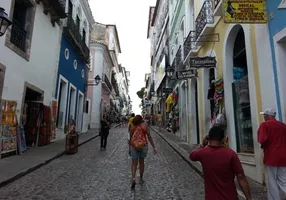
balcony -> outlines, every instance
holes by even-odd
[[[67,17],[65,10],[66,0],[52,0],[54,1],[48,0],[37,0],[35,1],[39,4],[41,2],[43,3],[44,9],[44,13],[47,14],[45,15],[50,14],[51,18],[51,23],[52,23],[54,27],[56,22],[57,23],[59,24],[60,19],[63,19]]]
[[[89,63],[90,59],[89,58],[89,49],[80,33],[79,28],[76,24],[71,16],[69,16],[67,20],[67,24],[64,28],[63,31],[66,36],[69,40],[74,49],[77,51],[81,59],[85,61],[87,63]]]
[[[186,61],[186,59],[188,56],[191,50],[197,49],[196,48],[195,42],[196,40],[196,32],[194,31],[190,31],[183,45],[184,49],[184,61]]]
[[[119,96],[119,91],[118,84],[115,78],[115,72],[113,72],[112,75],[111,82],[115,92],[116,96]]]
[[[112,86],[106,74],[103,74],[103,77],[102,82],[104,86],[108,89],[111,94],[112,90]]]
[[[16,46],[18,48],[24,52],[26,52],[26,44],[27,32],[14,18],[12,27],[11,32],[10,42]]]

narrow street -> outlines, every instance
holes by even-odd
[[[0,200],[42,199],[65,200],[75,200],[86,199],[90,200],[125,199],[160,199],[164,200],[169,199],[185,199],[202,200],[204,196],[203,182],[200,176],[155,133],[151,132],[158,150],[158,154],[154,155],[150,147],[146,163],[145,182],[143,186],[137,185],[135,192],[131,192],[130,187],[131,172],[130,171],[130,161],[127,154],[127,128],[118,128],[111,131],[106,151],[99,151],[99,137],[86,144],[81,146],[77,154],[64,156],[16,181],[5,187],[0,189]]]

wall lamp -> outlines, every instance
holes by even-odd
[[[6,13],[4,8],[0,7],[0,37],[4,35],[7,29],[12,23],[8,18],[8,17],[7,13]]]
[[[95,83],[86,83],[85,86],[95,86],[99,85],[99,84],[101,80],[100,76],[98,74],[94,79]]]

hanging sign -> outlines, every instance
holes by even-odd
[[[177,71],[177,78],[180,79],[185,79],[194,78],[198,76],[196,71],[194,74],[193,70],[187,70],[185,71]]]
[[[171,88],[163,88],[163,93],[172,93],[173,91],[173,89]]]
[[[190,58],[189,62],[190,68],[215,68],[217,62],[215,57],[205,56],[207,57],[196,57]]]
[[[267,23],[267,16],[266,5],[265,0],[224,0],[224,5],[223,3],[224,11],[224,19],[225,23],[247,23],[252,24]]]

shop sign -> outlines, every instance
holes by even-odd
[[[172,93],[173,91],[173,89],[171,88],[163,88],[163,93]]]
[[[194,78],[198,76],[196,71],[194,74],[193,70],[187,70],[185,71],[177,71],[177,78],[180,79],[187,79]]]
[[[224,0],[223,6],[224,10],[224,19],[225,23],[241,23],[256,24],[267,23],[267,18],[266,5],[265,0]]]
[[[205,57],[198,57],[190,58],[189,62],[190,68],[215,68],[216,66],[217,60],[216,62],[216,57],[213,57],[207,56]]]

